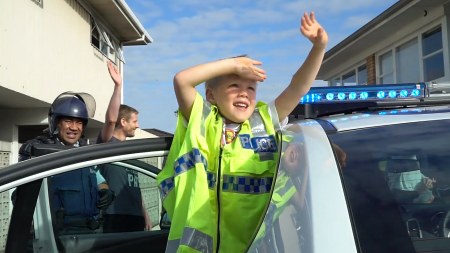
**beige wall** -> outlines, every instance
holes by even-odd
[[[81,91],[89,93],[95,97],[97,104],[97,109],[94,119],[103,122],[108,103],[113,91],[113,83],[110,78],[106,65],[107,59],[90,44],[90,15],[74,0],[44,0],[42,5],[38,4],[32,0],[7,0],[0,2],[1,13],[0,18],[0,86],[19,92],[46,102],[51,103],[56,96],[65,91]]]

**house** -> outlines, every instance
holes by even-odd
[[[450,0],[400,0],[385,11],[362,27],[338,44],[326,52],[323,63],[316,79],[327,81],[329,86],[377,84],[387,84],[434,81],[439,82],[450,80],[449,50],[450,8]]]
[[[107,61],[112,61],[123,75],[126,57],[123,53],[123,46],[144,46],[154,42],[150,36],[128,6],[123,0],[9,0],[0,2],[0,13],[1,17],[0,28],[0,116],[0,145],[1,167],[17,162],[19,145],[29,139],[40,135],[46,126],[49,106],[58,95],[67,91],[85,92],[90,94],[96,99],[96,112],[94,118],[90,120],[86,132],[86,138],[96,138],[103,124],[106,111],[114,86],[107,69]],[[145,131],[137,130],[136,138],[157,137]]]

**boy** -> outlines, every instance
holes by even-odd
[[[255,66],[263,63],[244,57],[233,58],[199,65],[180,72],[174,77],[174,87],[179,107],[177,130],[171,148],[166,166],[157,178],[163,203],[172,221],[166,252],[244,252],[250,243],[269,200],[269,195],[278,158],[278,152],[276,131],[280,130],[280,125],[309,90],[317,74],[323,59],[328,38],[327,34],[316,21],[313,12],[309,17],[306,12],[302,18],[301,33],[313,43],[313,47],[306,61],[294,76],[288,88],[272,103],[268,105],[261,102],[256,103],[257,81],[263,82],[266,78],[265,71]],[[206,87],[206,101],[204,101],[194,87],[204,82]]]

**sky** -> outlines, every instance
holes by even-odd
[[[221,0],[177,0],[165,1],[125,0],[154,41],[146,46],[132,46],[124,48],[125,63],[124,70],[124,103],[139,110],[139,120],[140,128],[156,128],[174,134],[176,127],[176,118],[174,112],[178,107],[173,88],[172,80],[176,73],[191,66],[244,54],[263,63],[261,67],[266,71],[267,79],[258,86],[257,97],[259,101],[268,102],[275,99],[288,85],[292,76],[301,65],[312,47],[312,43],[300,33],[301,18],[304,12],[315,12],[317,21],[323,26],[329,36],[327,51],[395,3],[396,0],[318,0],[311,1],[297,0],[241,0],[237,1]],[[313,86],[327,85],[324,81],[316,80]],[[197,86],[200,94],[204,95],[204,84]]]

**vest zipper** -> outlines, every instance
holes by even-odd
[[[219,252],[220,242],[220,194],[221,186],[220,188],[221,182],[221,163],[222,153],[223,149],[221,149],[219,157],[218,173],[217,180],[217,198],[218,210],[218,214],[217,233],[217,246],[216,251],[217,253]]]

